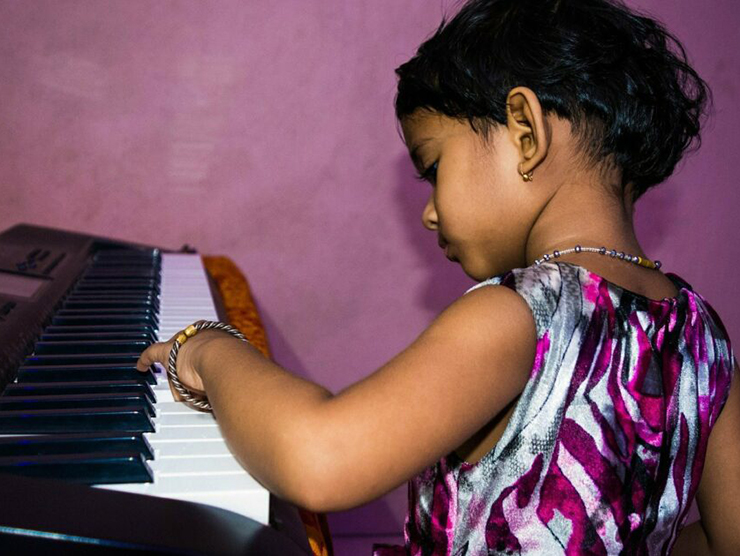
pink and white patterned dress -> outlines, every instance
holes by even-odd
[[[676,297],[654,301],[624,289],[579,266],[561,262],[512,270],[475,286],[501,285],[519,292],[532,309],[537,329],[537,352],[531,375],[498,445],[474,465],[451,454],[410,481],[404,547],[376,547],[375,555],[381,555],[584,554],[669,554],[695,495],[703,468],[709,434],[728,396],[734,360],[728,336],[717,314],[704,299],[677,275],[667,275],[680,290]]]

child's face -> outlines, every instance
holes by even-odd
[[[428,111],[417,110],[414,114],[404,119],[402,125],[405,141],[417,169],[433,187],[422,217],[424,227],[437,233],[439,243],[448,259],[459,262],[466,274],[478,281],[519,266],[525,266],[525,246],[528,233],[536,216],[526,209],[528,203],[526,187],[517,171],[519,159],[517,150],[504,126],[492,129],[487,139],[473,131],[467,121],[461,121]]]

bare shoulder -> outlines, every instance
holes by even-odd
[[[462,296],[451,305],[442,313],[465,312],[467,317],[489,321],[494,317],[506,316],[523,321],[519,324],[531,324],[534,328],[534,321],[529,306],[523,297],[511,288],[501,285],[484,285],[473,290]]]
[[[506,356],[522,359],[522,365],[507,365],[510,370],[514,367],[520,367],[527,375],[530,367],[529,355],[533,356],[536,344],[537,336],[534,318],[527,302],[516,292],[506,286],[485,286],[469,292],[447,308],[432,324],[420,338],[422,342],[440,342],[439,346],[456,351],[455,346],[464,345],[484,361],[490,361],[490,357],[500,358]]]
[[[455,369],[461,364],[465,365],[473,381],[478,380],[486,385],[493,385],[507,403],[522,391],[530,372],[536,348],[537,334],[533,313],[527,303],[516,291],[504,286],[492,285],[479,288],[464,295],[445,310],[430,326],[411,347],[438,358],[446,368]]]

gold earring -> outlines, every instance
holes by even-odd
[[[533,170],[527,173],[522,172],[521,168],[522,164],[520,163],[518,166],[518,172],[521,176],[524,182],[531,182],[533,179]]]

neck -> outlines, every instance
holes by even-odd
[[[542,209],[529,235],[526,246],[526,256],[527,264],[531,264],[546,253],[572,248],[576,245],[587,247],[605,247],[609,250],[623,251],[646,258],[645,254],[638,242],[633,225],[633,208],[628,191],[620,198],[615,195],[604,194],[608,186],[585,182],[572,181],[555,188],[555,192]],[[568,256],[569,261],[577,262],[593,255],[575,254]]]

